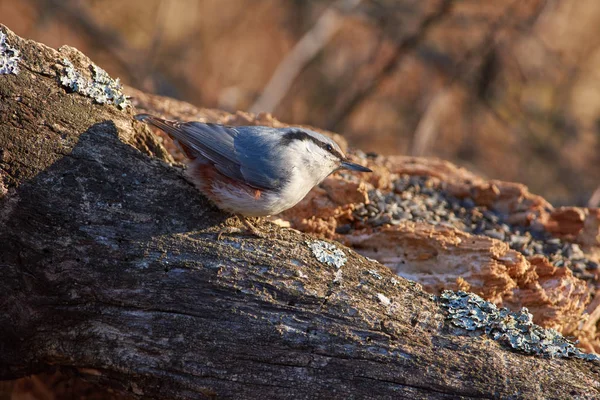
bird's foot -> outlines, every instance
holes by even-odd
[[[262,231],[257,228],[250,222],[248,218],[241,216],[239,217],[241,221],[245,226],[246,227],[248,232],[257,237],[265,239],[267,237],[266,233]]]
[[[244,230],[249,233],[259,238],[263,238],[263,239],[267,238],[267,234],[256,227],[250,222],[248,218],[242,216],[238,216],[239,220],[241,221],[245,228],[240,228],[231,226],[227,226],[220,230],[217,235],[217,240],[220,241],[223,239],[223,235],[225,234],[240,233],[244,231]]]
[[[227,226],[223,228],[217,233],[217,241],[221,241],[223,239],[223,235],[226,234],[240,233],[242,231],[240,228],[229,226]]]

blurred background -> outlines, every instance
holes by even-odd
[[[285,122],[311,125],[342,133],[352,145],[368,152],[442,157],[486,177],[521,182],[556,205],[598,205],[600,201],[600,0],[127,0],[0,0],[0,21],[21,36],[58,48],[65,44],[78,48],[113,76],[139,89],[181,99],[199,106],[229,110],[266,111]]]

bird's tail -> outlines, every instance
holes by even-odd
[[[160,129],[167,133],[174,139],[183,139],[178,125],[181,123],[175,121],[167,120],[153,116],[149,114],[137,114],[134,118],[139,121],[147,123]]]
[[[175,142],[181,150],[188,158],[192,159],[196,158],[197,154],[189,145],[189,141],[185,134],[180,127],[180,122],[159,118],[149,114],[137,114],[134,118],[139,121],[149,124],[167,133]]]

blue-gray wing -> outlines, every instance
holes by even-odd
[[[240,165],[240,170],[246,182],[254,187],[263,188],[267,188],[273,190],[281,188],[289,175],[289,168],[287,164],[283,162],[279,150],[279,146],[280,140],[283,130],[275,128],[247,126],[234,128],[240,133],[235,137],[234,142],[235,149]]]
[[[249,185],[260,190],[274,190],[279,188],[283,182],[281,178],[281,170],[276,168],[278,155],[275,148],[279,141],[273,137],[281,134],[274,128],[248,126],[244,127],[230,127],[221,125],[196,122],[178,122],[165,120],[148,115],[141,115],[136,118],[156,126],[167,133],[183,145],[186,150],[210,160],[219,171],[226,176]]]

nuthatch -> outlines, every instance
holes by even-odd
[[[365,172],[373,172],[368,168],[348,161],[338,145],[332,139],[313,131],[297,127],[275,128],[260,126],[226,126],[210,123],[169,121],[146,114],[139,114],[135,118],[159,128],[171,136],[190,160],[187,173],[198,188],[220,209],[246,217],[275,215],[296,205],[315,186],[336,170],[343,169]]]

